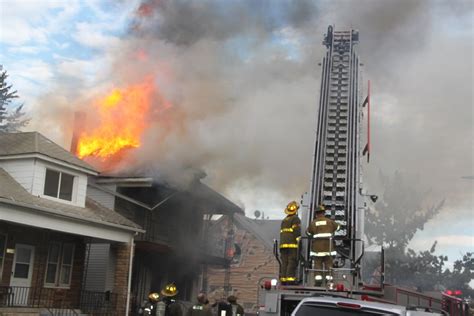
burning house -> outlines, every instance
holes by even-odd
[[[224,249],[217,250],[208,246],[206,220],[217,214],[231,216],[244,211],[223,196],[204,184],[196,177],[185,187],[175,187],[143,174],[136,176],[100,175],[94,167],[65,150],[39,133],[0,134],[0,307],[17,310],[21,307],[50,312],[79,310],[99,315],[123,315],[135,309],[150,291],[159,291],[167,282],[174,282],[179,289],[178,300],[189,301],[205,286],[202,272],[208,264],[224,266],[228,263]]]
[[[96,100],[91,108],[93,115],[89,115],[86,120],[85,114],[76,113],[71,150],[74,154],[95,166],[101,171],[100,176],[92,176],[86,194],[103,206],[114,210],[146,231],[136,236],[131,281],[131,303],[134,311],[150,291],[159,291],[167,282],[174,282],[179,290],[178,299],[185,301],[193,300],[198,291],[205,286],[202,276],[202,270],[209,264],[225,266],[227,262],[224,251],[217,252],[212,248],[208,248],[205,220],[215,215],[231,215],[243,212],[239,207],[200,181],[204,173],[178,167],[164,177],[161,173],[163,168],[159,161],[150,161],[145,152],[154,147],[158,148],[161,143],[155,139],[144,144],[144,134],[151,129],[153,124],[161,123],[164,128],[170,123],[162,120],[164,113],[173,106],[162,97],[151,79],[145,79],[142,83],[113,90],[106,96]],[[101,244],[91,244],[87,252],[86,288],[91,291],[110,291],[114,272],[115,260],[110,243],[105,242]],[[178,181],[174,178],[186,178],[186,181]]]
[[[155,182],[153,178],[139,177],[109,177],[103,176],[96,178],[95,182],[89,186],[88,193],[101,203],[116,210],[120,214],[144,228],[146,232],[135,237],[135,251],[131,284],[133,308],[137,308],[151,291],[159,291],[166,284],[172,282],[176,284],[179,292],[178,299],[184,301],[192,301],[199,291],[205,287],[203,272],[208,265],[227,266],[226,250],[209,247],[208,231],[205,220],[215,215],[224,215],[231,216],[244,213],[241,209],[221,195],[196,179],[185,189],[179,189]],[[96,258],[108,258],[109,262],[113,262],[109,244],[91,246],[88,276],[88,289],[96,291],[108,290],[107,274],[113,271],[103,261]]]

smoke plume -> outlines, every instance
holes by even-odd
[[[91,99],[113,86],[123,86],[139,82],[150,75],[158,88],[141,148],[133,151],[118,169],[129,168],[132,161],[136,171],[154,169],[159,177],[178,180],[182,183],[193,177],[195,169],[207,172],[206,182],[248,207],[259,207],[264,199],[268,208],[277,208],[276,216],[289,200],[297,199],[309,186],[318,105],[320,72],[318,63],[326,51],[321,42],[329,24],[335,25],[335,29],[355,28],[360,30],[359,54],[363,62],[363,81],[372,80],[373,135],[372,162],[364,167],[366,183],[372,191],[377,192],[376,176],[380,170],[388,174],[398,170],[416,180],[419,185],[437,196],[445,197],[451,206],[472,207],[472,184],[460,177],[473,175],[473,59],[473,4],[469,1],[250,1],[179,1],[151,0],[141,2],[133,13],[128,32],[105,51],[110,65],[108,69],[80,81],[60,80],[53,93],[43,97],[50,106],[36,111],[63,132],[67,140],[71,121],[64,120],[65,112],[88,108]],[[172,107],[162,107],[164,101],[171,103]]]

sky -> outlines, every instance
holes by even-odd
[[[419,250],[428,249],[436,239],[439,253],[447,254],[451,262],[467,251],[474,251],[474,184],[473,129],[474,2],[470,1],[363,0],[359,1],[229,1],[219,0],[187,1],[94,1],[0,0],[0,60],[32,120],[26,130],[36,130],[69,149],[73,114],[76,110],[90,111],[91,100],[106,94],[115,88],[136,84],[151,76],[156,89],[154,107],[161,110],[164,99],[173,105],[152,115],[140,149],[130,155],[143,166],[155,166],[161,176],[180,178],[183,170],[204,170],[207,175],[204,181],[245,209],[249,217],[258,209],[270,218],[282,218],[285,205],[307,191],[311,177],[311,163],[318,106],[320,71],[319,63],[325,52],[322,41],[329,24],[338,29],[360,29],[359,55],[363,63],[361,82],[371,79],[372,99],[372,152],[370,164],[363,164],[364,186],[368,192],[383,196],[380,177],[401,173],[409,186],[422,193],[423,207],[427,208],[445,199],[444,207],[412,240],[410,247]]]

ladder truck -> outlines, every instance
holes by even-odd
[[[422,294],[411,290],[384,284],[383,248],[381,254],[381,276],[379,285],[370,287],[363,285],[361,275],[361,260],[364,254],[363,230],[364,226],[364,213],[369,197],[374,203],[378,197],[364,193],[362,188],[361,175],[361,160],[365,154],[368,162],[370,155],[370,81],[367,96],[362,98],[360,86],[360,63],[357,48],[359,41],[359,32],[354,29],[336,31],[333,26],[329,26],[323,42],[327,49],[321,64],[322,71],[320,87],[319,108],[310,187],[307,193],[303,195],[301,215],[302,225],[302,235],[299,246],[300,257],[298,271],[299,285],[279,285],[277,279],[262,279],[259,284],[258,303],[260,316],[306,316],[307,305],[322,306],[329,309],[329,314],[319,310],[309,314],[318,315],[423,315],[433,315],[434,310],[442,311],[443,303],[441,299]],[[309,255],[312,237],[306,237],[304,233],[309,223],[315,218],[315,208],[322,203],[325,207],[326,215],[338,223],[340,227],[333,237],[337,254],[330,272],[333,278],[321,286],[314,286],[312,259]],[[363,112],[367,107],[367,143],[362,145]],[[278,241],[274,242],[274,253],[278,260]],[[417,311],[421,307],[424,311]]]

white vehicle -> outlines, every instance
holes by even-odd
[[[291,315],[292,316],[350,316],[365,315],[369,316],[378,315],[392,315],[415,316],[427,316],[444,315],[436,313],[420,311],[410,310],[403,306],[382,303],[370,302],[339,297],[320,296],[322,297],[313,297],[304,299],[300,302]]]

